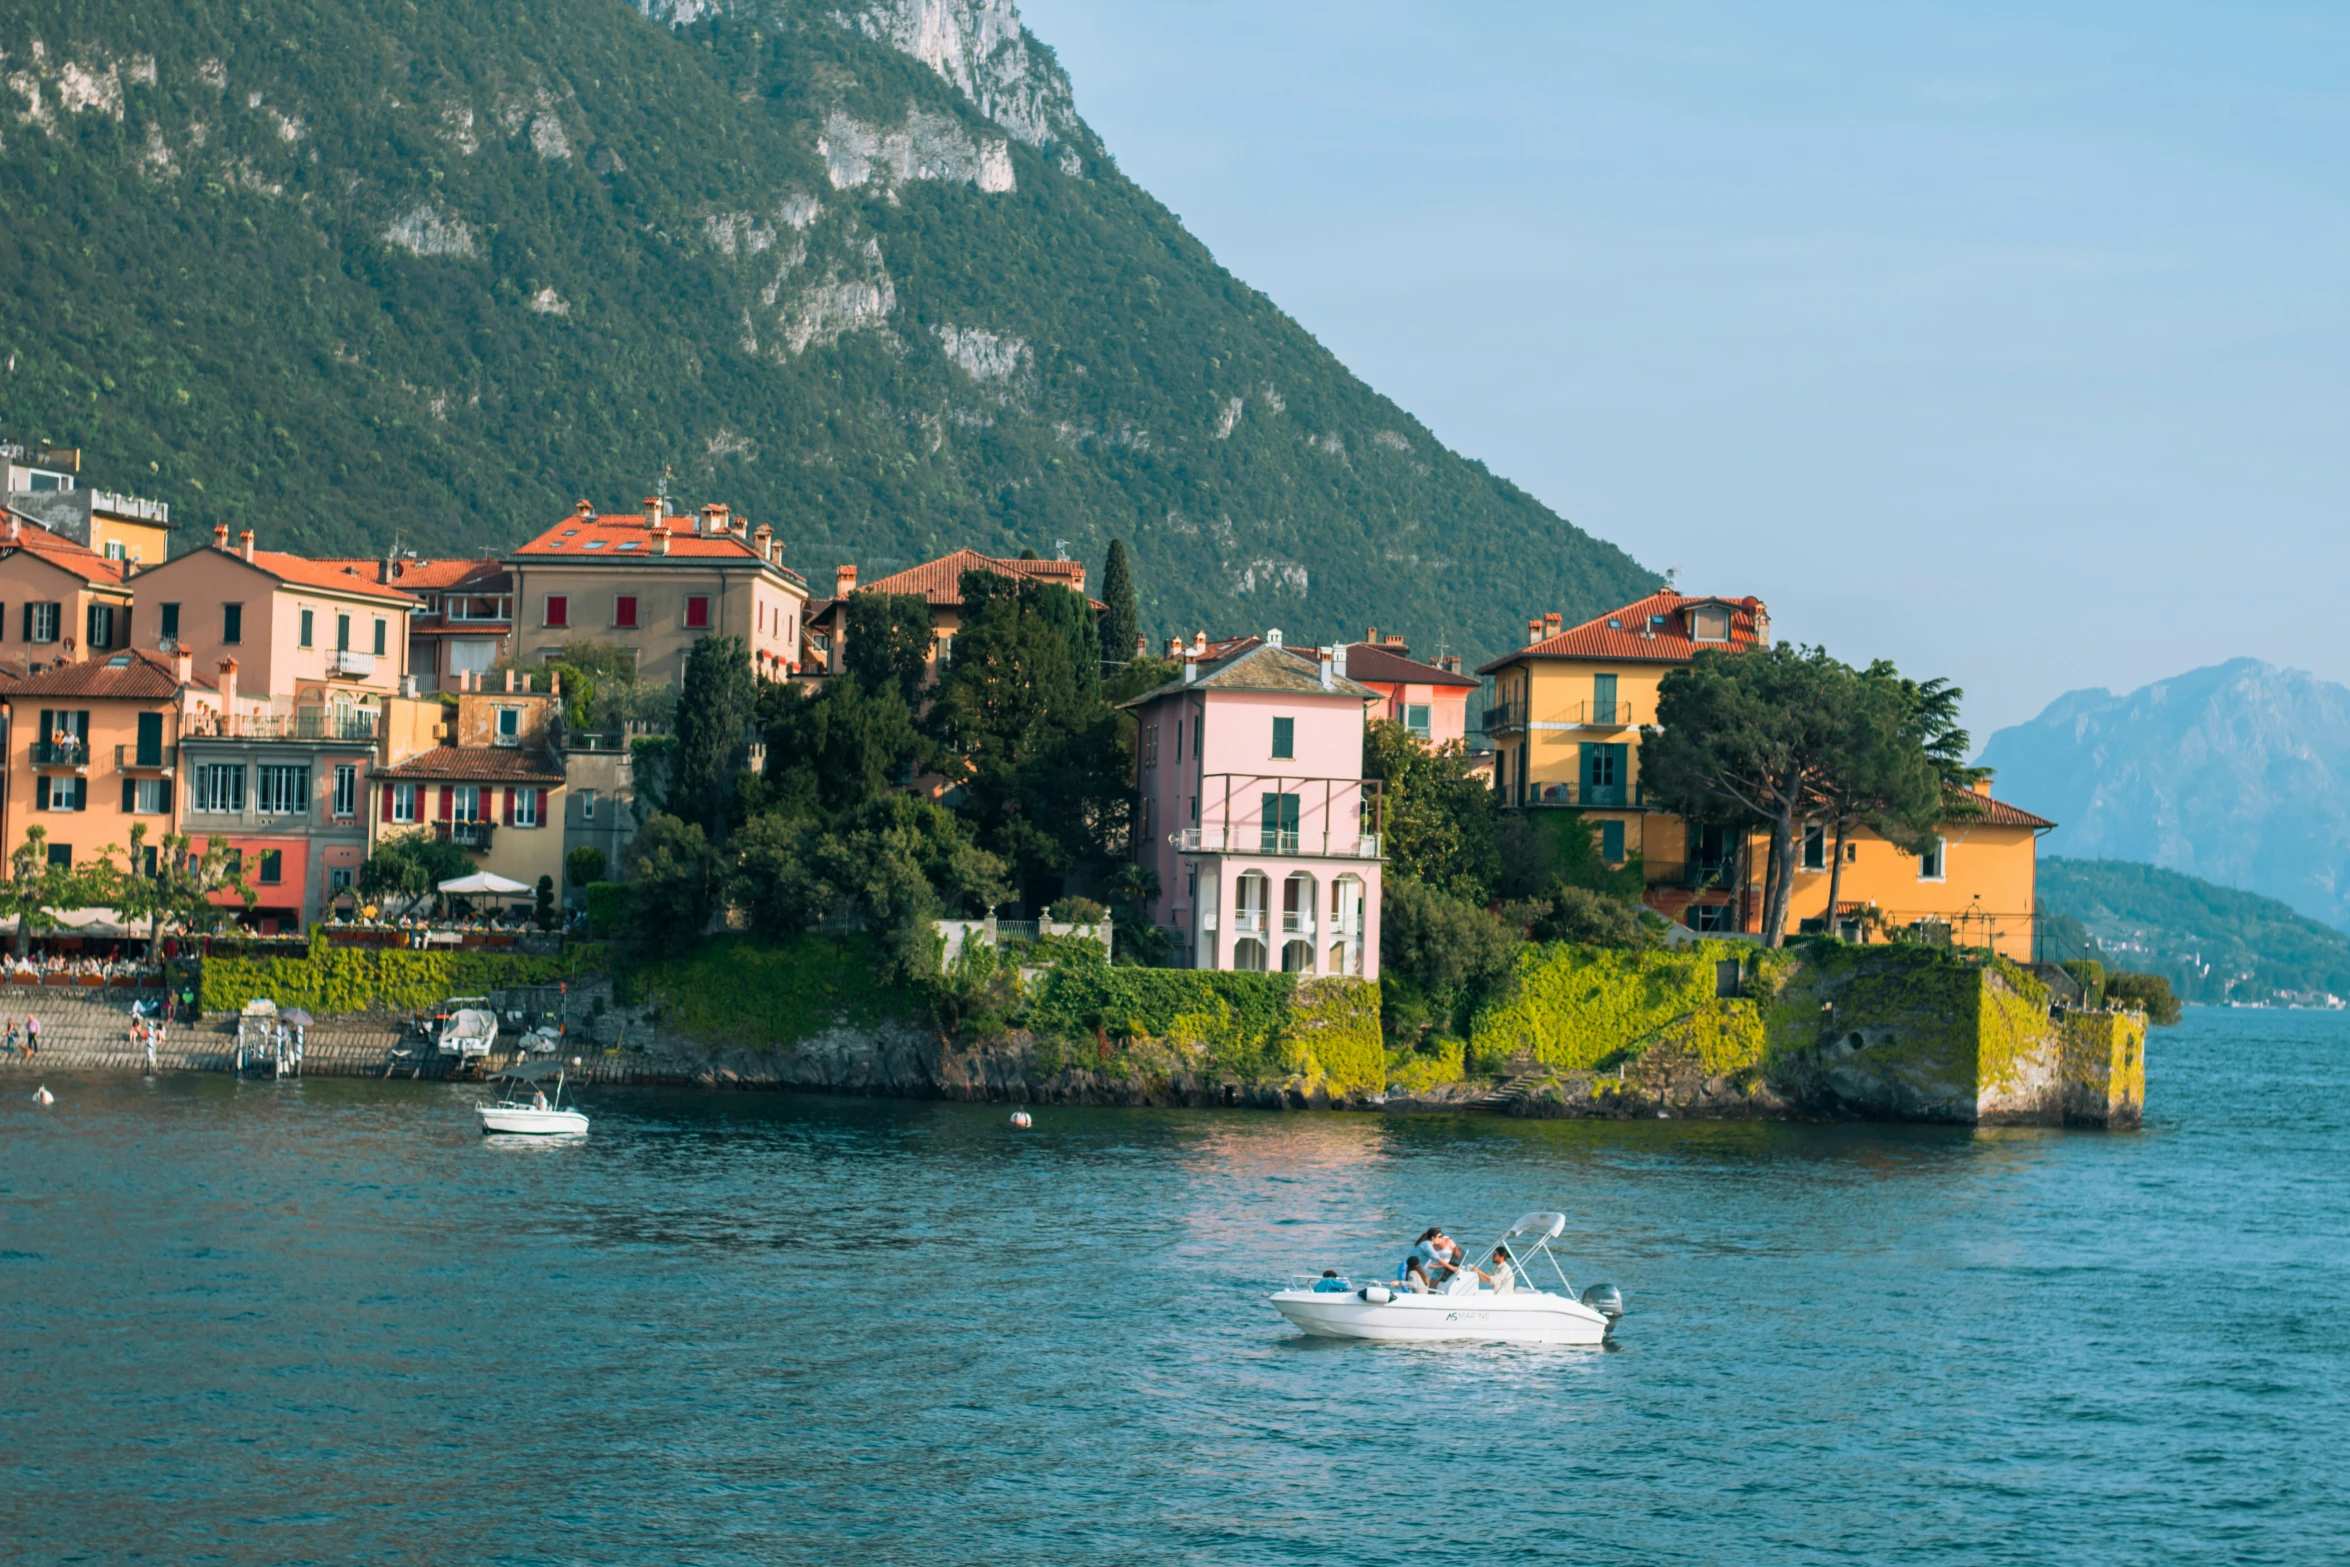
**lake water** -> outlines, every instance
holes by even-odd
[[[1392,1555],[1615,1562],[2339,1561],[2350,1516],[2350,1021],[2325,1015],[2200,1012],[2153,1040],[2143,1133],[1050,1110],[1020,1134],[1001,1108],[655,1091],[591,1091],[595,1135],[581,1146],[504,1146],[474,1133],[469,1090],[429,1084],[55,1078],[46,1111],[13,1076],[0,1112],[0,1556],[31,1562],[1322,1562]],[[1630,1304],[1617,1350],[1329,1345],[1302,1341],[1261,1302],[1290,1270],[1385,1270],[1429,1222],[1472,1241],[1542,1206],[1565,1208],[1574,1281],[1615,1280]]]

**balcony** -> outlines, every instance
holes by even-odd
[[[344,649],[340,649],[328,654],[325,670],[330,678],[347,678],[364,679],[372,677],[376,668],[376,657],[373,653]]]
[[[1268,833],[1258,826],[1207,826],[1181,829],[1168,838],[1180,854],[1258,854],[1294,857],[1380,858],[1382,839],[1379,833]]]
[[[1202,825],[1184,828],[1167,836],[1178,852],[1194,854],[1252,854],[1302,857],[1379,858],[1384,789],[1380,780],[1230,773],[1202,775],[1195,813],[1205,818]]]
[[[1677,887],[1701,891],[1709,889],[1734,887],[1738,880],[1738,866],[1735,858],[1715,860],[1679,861],[1650,860],[1644,864],[1647,885],[1654,887]]]
[[[1622,700],[1608,702],[1588,702],[1572,704],[1562,716],[1562,721],[1578,727],[1613,730],[1631,727],[1634,723],[1630,703]]]
[[[434,823],[434,836],[437,841],[457,844],[462,847],[487,852],[491,847],[495,824],[487,821],[459,822],[445,821]]]
[[[230,739],[297,742],[352,741],[373,743],[377,734],[377,715],[370,709],[341,710],[327,707],[305,707],[293,713],[238,714],[224,721],[207,710],[199,711],[184,732],[185,739]]]
[[[89,762],[89,749],[87,743],[77,740],[63,741],[36,741],[32,747],[32,763],[37,768],[65,769],[77,772],[86,772]]]
[[[114,761],[117,772],[152,772],[160,774],[169,774],[175,771],[177,747],[168,745],[145,747],[129,744],[117,744],[114,749]]]
[[[1637,782],[1628,788],[1622,784],[1593,785],[1567,782],[1535,784],[1529,791],[1523,804],[1527,806],[1565,806],[1589,809],[1644,809],[1644,788]]]
[[[1526,726],[1526,708],[1523,701],[1514,701],[1488,707],[1484,711],[1481,724],[1482,731],[1490,735],[1523,730]]]

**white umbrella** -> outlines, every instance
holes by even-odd
[[[533,891],[531,885],[485,872],[478,872],[470,875],[438,883],[438,890],[444,893],[469,894],[497,893],[502,894],[518,894]]]

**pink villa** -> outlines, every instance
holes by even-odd
[[[1378,784],[1360,776],[1366,707],[1381,695],[1336,673],[1330,647],[1306,654],[1284,648],[1278,630],[1209,662],[1187,648],[1182,677],[1123,704],[1135,712],[1141,817],[1136,835],[1137,862],[1159,879],[1153,921],[1175,933],[1191,967],[1377,978],[1381,862]]]

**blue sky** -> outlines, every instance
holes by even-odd
[[[1120,160],[1237,274],[1268,293],[1370,383],[1574,521],[1699,590],[1763,595],[1780,634],[1960,681],[1979,737],[2082,685],[2123,688],[2244,653],[2350,681],[2335,589],[2350,568],[2350,6],[1507,5],[1021,0],[1024,18],[1073,74],[1079,107]]]

